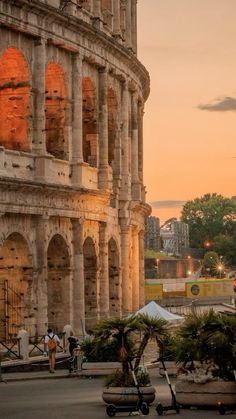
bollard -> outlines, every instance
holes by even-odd
[[[29,335],[27,331],[23,329],[19,330],[17,338],[18,340],[19,338],[19,345],[21,357],[24,360],[28,360],[29,358]]]

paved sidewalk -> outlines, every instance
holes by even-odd
[[[76,375],[74,374],[69,374],[68,369],[59,369],[54,372],[56,373],[49,373],[49,371],[41,371],[21,372],[12,372],[2,373],[2,377],[3,381],[9,382],[20,381],[30,380],[51,379],[55,379],[72,377]],[[77,374],[76,374],[77,377],[79,375]]]

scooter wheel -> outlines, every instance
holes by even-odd
[[[116,412],[116,408],[115,406],[111,404],[112,405],[108,405],[106,409],[106,412],[109,417],[111,417],[115,416]]]
[[[140,407],[140,410],[143,415],[148,415],[149,413],[149,408],[146,402],[143,402]]]
[[[159,403],[156,408],[156,411],[159,416],[162,416],[164,411],[163,405],[160,403]]]
[[[222,402],[219,406],[218,410],[221,415],[224,415],[226,412],[226,407]]]

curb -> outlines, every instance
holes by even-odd
[[[25,376],[19,377],[9,377],[9,378],[5,376],[2,377],[2,382],[8,383],[11,382],[27,381],[46,380],[58,379],[75,378],[81,377],[81,374],[76,374],[72,375],[68,374],[66,375],[52,375],[34,376],[36,377],[32,376],[24,377]],[[24,374],[23,372],[22,374]]]

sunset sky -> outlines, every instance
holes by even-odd
[[[236,196],[236,0],[138,0],[138,57],[150,73],[151,83],[151,93],[145,107],[144,126],[144,182],[147,188],[147,202],[153,205],[153,215],[159,216],[162,222],[173,216],[179,216],[182,203],[208,193],[217,192],[227,197]]]

